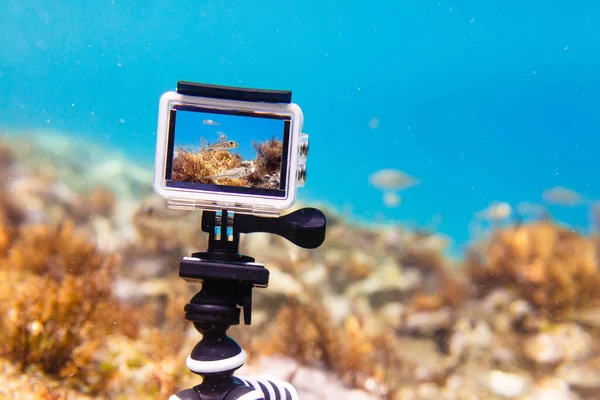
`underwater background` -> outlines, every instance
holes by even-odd
[[[403,1],[368,4],[361,2],[340,2],[136,1],[59,2],[4,0],[0,17],[0,61],[1,125],[16,129],[49,129],[97,138],[137,160],[153,163],[158,99],[164,91],[173,90],[178,80],[293,90],[293,99],[305,112],[305,131],[311,135],[308,185],[298,193],[304,198],[326,201],[364,220],[408,221],[421,226],[433,225],[461,246],[469,237],[468,227],[474,212],[496,201],[540,203],[542,190],[559,185],[570,187],[592,199],[600,199],[597,168],[599,88],[600,5],[590,1],[550,2]],[[419,178],[423,184],[403,194],[403,205],[392,210],[384,205],[380,191],[368,187],[368,175],[382,168],[397,168]],[[586,207],[553,210],[558,218],[584,231],[590,226]]]
[[[11,361],[0,374],[17,389],[0,389],[0,398],[62,398],[60,377],[73,377],[73,392],[63,398],[164,398],[195,379],[177,380],[185,372],[184,358],[198,338],[194,331],[183,337],[186,326],[181,309],[192,294],[176,275],[178,258],[205,246],[187,214],[145,214],[151,193],[159,96],[183,80],[225,85],[289,90],[302,109],[310,142],[307,185],[297,191],[302,204],[323,205],[331,219],[327,242],[316,252],[298,250],[278,241],[248,238],[247,250],[272,269],[272,286],[257,295],[256,339],[237,331],[250,354],[263,354],[261,341],[271,342],[264,355],[282,355],[284,346],[267,333],[261,315],[278,315],[277,332],[292,332],[294,326],[314,327],[288,340],[299,344],[289,356],[300,365],[322,368],[327,379],[340,376],[339,394],[313,395],[308,384],[300,398],[352,398],[349,389],[359,398],[421,399],[456,398],[591,399],[600,397],[599,288],[600,164],[600,3],[589,1],[398,1],[394,2],[272,1],[31,1],[2,0],[0,6],[0,222],[0,280],[20,293],[0,296],[4,321],[18,330],[7,332],[0,355]],[[94,283],[91,298],[104,299],[115,290],[111,305],[124,303],[123,315],[114,317],[118,333],[100,329],[94,343],[88,331],[67,334],[101,347],[72,361],[63,329],[107,318],[76,320],[55,316],[86,303],[76,295],[88,271],[72,277],[74,265],[83,258],[107,280]],[[373,183],[373,174],[386,169],[398,170],[418,180],[418,184],[398,191],[396,201],[386,201],[386,190]],[[143,303],[148,332],[134,333],[125,316]],[[48,293],[59,293],[67,276],[71,293],[48,305],[31,290],[46,285]],[[76,229],[94,237],[91,247],[69,251]],[[31,364],[27,382],[46,382],[38,395],[15,383]],[[64,367],[41,355],[52,343],[67,355]],[[141,397],[131,393],[133,376],[141,387],[149,378],[158,384]],[[119,266],[99,261],[95,251],[119,254]],[[102,365],[105,374],[120,371],[120,378],[93,375],[86,365]],[[416,349],[389,360],[375,350]],[[318,304],[302,296],[306,285],[323,297]],[[26,308],[37,301],[53,313]],[[342,337],[352,348],[341,350],[334,338]],[[259,258],[267,247],[279,246],[278,252]],[[19,331],[15,315],[22,316],[25,331]],[[328,338],[322,347],[314,345],[317,336]],[[153,365],[151,372],[143,375],[140,365]],[[313,316],[297,305],[310,304]],[[272,369],[287,370],[280,359]],[[506,337],[509,343],[495,344],[498,337]]]

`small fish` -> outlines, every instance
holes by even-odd
[[[402,171],[394,169],[382,169],[372,174],[369,178],[370,185],[382,190],[403,190],[419,184],[419,180],[410,176]]]
[[[402,201],[401,197],[395,192],[385,192],[383,198],[384,205],[387,207],[392,208],[396,207],[400,205]]]
[[[202,151],[223,150],[229,150],[238,147],[238,143],[232,140],[230,140],[222,142],[218,142],[214,144],[208,144],[204,138],[201,138],[202,147],[201,149]]]
[[[213,120],[209,119],[205,119],[204,121],[203,119],[203,123],[207,125],[216,126],[220,125],[219,123]]]
[[[252,169],[248,167],[237,167],[239,168],[235,168],[228,170],[227,170],[222,173],[217,175],[207,176],[206,178],[216,179],[217,178],[228,178],[232,179],[241,178],[249,175],[252,174]]]
[[[542,193],[542,199],[548,203],[563,206],[572,206],[581,205],[584,201],[584,197],[577,192],[571,189],[561,186],[557,186],[546,190]]]

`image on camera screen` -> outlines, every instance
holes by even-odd
[[[196,110],[178,109],[171,112],[170,131],[171,164],[170,181],[180,187],[198,188],[203,189],[207,185],[215,185],[222,187],[244,188],[253,192],[265,193],[285,190],[285,182],[282,182],[286,167],[285,157],[287,153],[285,146],[289,129],[289,120],[284,117],[239,112],[229,113],[202,112]]]

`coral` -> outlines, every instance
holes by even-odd
[[[222,150],[202,151],[195,153],[182,149],[177,149],[175,155],[172,166],[172,179],[176,181],[193,183],[218,184],[224,179],[209,179],[205,177],[219,174],[226,170],[237,168],[242,166],[242,158],[239,154],[230,152],[226,150]],[[227,185],[232,186],[244,186],[243,182],[238,179],[227,179]]]
[[[32,366],[40,366],[45,373],[82,380],[91,387],[97,387],[106,378],[93,362],[95,353],[103,337],[114,329],[114,321],[123,319],[119,305],[111,290],[117,258],[107,256],[97,251],[95,246],[75,230],[73,222],[68,221],[59,226],[38,225],[20,227],[18,236],[4,257],[0,259],[0,270],[2,286],[0,293],[0,316],[3,328],[0,332],[0,352],[18,364],[23,371]]]
[[[487,294],[493,287],[503,286],[513,288],[524,298],[539,308],[547,317],[558,318],[563,313],[598,303],[600,299],[597,288],[600,283],[600,276],[598,250],[591,239],[547,221],[537,223],[511,227],[495,231],[489,241],[471,249],[465,261],[466,271],[480,294]]]

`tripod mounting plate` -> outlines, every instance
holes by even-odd
[[[184,257],[180,263],[179,275],[185,280],[189,282],[203,282],[209,280],[225,280],[235,282],[242,285],[250,285],[253,287],[268,287],[269,272],[262,264],[251,262],[233,262],[221,260],[210,260],[193,257]]]

